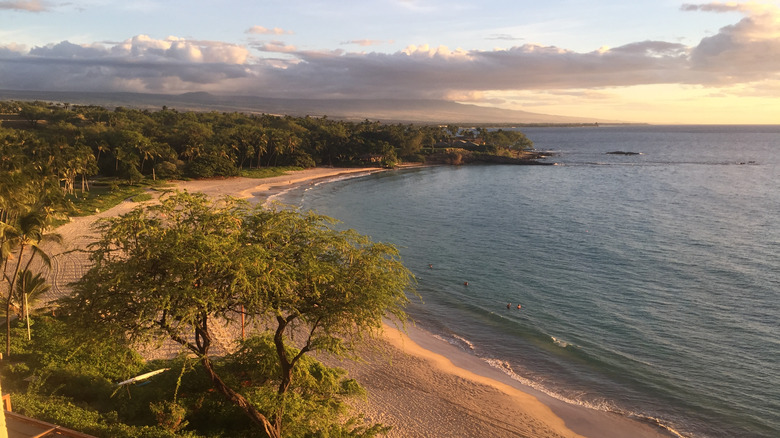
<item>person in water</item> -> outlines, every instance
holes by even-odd
[[[507,303],[507,309],[510,309],[511,307],[511,303]]]
[[[518,303],[517,308],[518,310],[522,308],[523,307],[519,304]]]

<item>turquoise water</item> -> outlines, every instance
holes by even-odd
[[[415,302],[408,311],[420,326],[524,382],[566,401],[653,421],[686,437],[780,437],[780,127],[649,127],[531,128],[523,130],[539,149],[555,151],[557,166],[485,166],[439,167],[387,172],[360,178],[335,181],[288,194],[285,201],[338,218],[348,227],[400,246],[406,265],[417,275],[423,303]],[[609,151],[638,152],[642,155],[610,155]]]

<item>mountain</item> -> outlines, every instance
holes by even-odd
[[[182,111],[208,111],[258,113],[316,117],[327,116],[332,119],[363,120],[390,122],[452,124],[567,124],[590,123],[616,123],[620,122],[581,117],[559,116],[457,103],[443,100],[317,99],[285,99],[250,96],[222,96],[201,92],[174,95],[160,94],[91,92],[57,92],[0,90],[0,100],[34,100],[58,102],[82,105],[97,105],[109,108],[121,106],[131,108],[159,109],[164,106]]]

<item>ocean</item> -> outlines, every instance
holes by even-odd
[[[538,150],[551,151],[555,166],[478,165],[429,167],[385,172],[305,187],[285,194],[282,201],[340,219],[342,225],[399,247],[406,266],[416,274],[420,299],[413,299],[408,312],[417,325],[497,368],[513,378],[564,401],[650,421],[685,437],[780,437],[780,126],[610,126],[574,128],[523,128]]]

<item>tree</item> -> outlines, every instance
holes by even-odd
[[[306,214],[285,210],[266,210],[229,198],[211,204],[203,194],[176,193],[163,197],[159,205],[138,208],[125,215],[102,222],[91,259],[95,264],[75,285],[75,293],[62,302],[64,308],[94,324],[117,326],[133,340],[171,339],[197,355],[214,388],[272,437],[284,436],[285,409],[295,388],[294,371],[308,352],[322,351],[349,356],[357,342],[380,332],[383,317],[390,314],[404,321],[405,291],[413,279],[393,246],[374,242],[352,231],[336,231],[331,219],[311,213]],[[269,323],[276,326],[266,334],[272,341],[277,370],[272,397],[260,403],[249,401],[244,388],[232,386],[213,364],[214,327],[238,318],[242,313],[259,327]]]
[[[487,143],[500,147],[511,148],[520,150],[531,149],[533,148],[533,142],[529,139],[520,131],[506,131],[502,129],[499,129],[495,131],[486,131],[484,137]]]
[[[60,244],[62,239],[59,234],[46,232],[50,217],[45,212],[35,209],[31,209],[18,217],[15,224],[0,223],[0,241],[3,245],[2,250],[2,266],[3,278],[7,281],[8,289],[6,300],[6,355],[10,357],[11,319],[11,311],[15,301],[22,302],[17,295],[17,283],[22,277],[22,273],[29,270],[35,258],[41,260],[46,266],[50,266],[50,257],[42,247],[43,242],[52,241]],[[29,249],[29,255],[25,252]],[[15,263],[10,260],[15,259]]]
[[[34,302],[37,297],[49,291],[51,287],[40,273],[35,273],[29,270],[24,270],[20,275],[17,285],[16,295],[22,305],[18,314],[20,318],[25,317],[27,328],[27,340],[31,340],[29,311],[30,302]]]
[[[31,127],[36,127],[40,120],[45,120],[51,114],[51,110],[47,108],[45,103],[35,101],[34,103],[26,103],[20,104],[19,116],[28,121]]]

